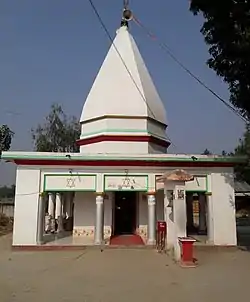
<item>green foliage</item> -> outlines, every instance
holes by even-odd
[[[53,104],[51,107],[51,110],[49,114],[45,119],[45,123],[43,125],[39,124],[36,129],[32,129],[32,136],[34,143],[35,151],[44,152],[78,152],[80,148],[76,145],[76,141],[80,136],[80,125],[75,117],[67,117],[63,110],[61,106],[57,104]]]
[[[250,119],[250,32],[250,0],[191,0],[190,9],[195,15],[202,14],[205,20],[201,30],[206,42],[209,46],[209,51],[210,57],[207,62],[208,66],[212,69],[229,85],[230,97],[231,102],[246,118]]]
[[[1,159],[1,155],[2,151],[8,151],[10,148],[12,140],[14,134],[7,125],[3,125],[1,126],[0,127],[0,157]]]
[[[12,187],[8,187],[6,186],[0,187],[0,199],[7,198],[13,198],[15,195],[15,185],[10,186]]]
[[[236,178],[241,181],[245,181],[249,183],[250,183],[250,126],[248,125],[247,124],[245,132],[242,139],[240,139],[239,144],[235,149],[234,155],[237,156],[245,156],[246,158],[246,162],[244,165],[240,165],[235,168]]]

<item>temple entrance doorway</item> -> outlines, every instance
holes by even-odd
[[[137,192],[123,191],[118,191],[120,192],[115,192],[114,213],[114,227],[113,234],[116,235],[125,235],[134,234],[136,230],[136,225],[137,203]]]
[[[186,192],[186,199],[187,221],[187,235],[199,235],[206,236],[207,234],[207,205],[205,192]]]

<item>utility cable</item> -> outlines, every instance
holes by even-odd
[[[247,119],[243,116],[232,106],[215,92],[197,76],[178,59],[174,54],[166,43],[160,41],[156,35],[149,29],[145,26],[134,16],[133,15],[133,20],[152,40],[156,41],[160,48],[164,50],[175,62],[197,82],[212,94],[230,110],[240,117],[245,123],[248,123]]]
[[[155,115],[152,111],[147,102],[144,96],[134,78],[127,65],[122,56],[120,52],[116,46],[110,33],[102,19],[99,13],[92,0],[88,0],[91,6],[99,21],[107,35],[119,57],[121,61],[129,75],[139,93],[143,100],[147,106],[148,109],[154,118],[156,119]]]

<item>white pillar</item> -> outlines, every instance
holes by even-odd
[[[174,194],[173,207],[173,211],[175,230],[175,244],[174,248],[175,252],[175,257],[177,261],[181,259],[181,252],[178,237],[186,237],[186,227],[187,221],[186,204],[185,187],[185,183],[183,182],[177,182],[179,183],[175,185]]]
[[[41,195],[42,196],[39,196],[38,210],[37,227],[37,244],[39,245],[43,244],[44,227],[45,213],[45,197]]]
[[[58,227],[57,231],[60,232],[63,230],[62,209],[62,194],[60,193],[56,193],[56,215],[55,213],[56,217],[55,218],[57,219],[58,223]]]
[[[155,194],[153,193],[148,195],[148,222],[147,235],[148,239],[147,241],[148,245],[154,245],[156,241],[156,203]]]
[[[51,217],[51,218],[55,218],[55,195],[53,193],[49,193],[48,196],[49,199],[48,204],[48,212]]]
[[[207,193],[207,225],[208,237],[208,241],[210,244],[214,244],[214,227],[213,210],[213,206],[212,202],[213,202],[211,193]]]
[[[167,241],[166,243],[168,248],[172,248],[174,245],[175,235],[175,231],[173,217],[173,203],[172,196],[171,196],[169,192],[171,191],[170,189],[168,193],[168,191],[165,184],[164,195],[164,220],[166,221],[167,227]]]
[[[95,228],[94,241],[96,245],[100,245],[103,243],[104,219],[104,199],[102,194],[98,194],[96,197],[96,215]]]

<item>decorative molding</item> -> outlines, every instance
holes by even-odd
[[[51,192],[74,191],[83,191],[96,192],[97,178],[96,174],[75,174],[69,173],[67,174],[44,174],[44,181],[43,185],[44,191]]]
[[[81,135],[80,140],[94,136],[105,134],[107,134],[107,133],[111,135],[115,133],[115,134],[119,133],[121,135],[125,135],[128,133],[132,133],[135,135],[142,135],[140,134],[147,135],[151,135],[156,137],[160,139],[166,140],[166,136],[162,135],[159,135],[146,129],[110,129],[106,128],[108,129],[102,129],[98,131],[88,132],[83,132]],[[165,133],[165,130],[164,131]]]
[[[142,225],[138,227],[136,231],[137,234],[142,237],[147,238],[147,225]]]
[[[120,166],[143,167],[164,167],[168,168],[173,167],[203,168],[220,167],[233,167],[238,164],[246,162],[244,158],[226,157],[228,158],[212,157],[201,157],[194,161],[189,157],[183,157],[183,155],[177,156],[170,156],[166,155],[158,156],[141,156],[137,155],[128,157],[123,155],[119,156],[100,155],[90,156],[79,154],[71,154],[70,160],[65,153],[61,154],[31,152],[29,153],[9,151],[7,152],[3,152],[2,159],[9,162],[13,162],[18,165],[29,166],[70,166],[71,168],[76,167],[103,167],[107,166],[114,167]]]
[[[122,161],[141,161],[170,162],[174,162],[175,164],[184,162],[195,163],[207,162],[209,163],[213,162],[220,163],[244,163],[246,159],[245,157],[231,157],[209,156],[202,156],[198,157],[195,161],[190,156],[186,156],[182,154],[179,155],[165,154],[159,156],[155,155],[148,156],[144,155],[124,156],[125,155],[118,156],[120,155],[86,155],[79,153],[74,153],[70,154],[70,159],[66,155],[66,153],[46,152],[26,152],[18,151],[20,152],[11,151],[7,151],[2,153],[2,159],[7,160],[61,160],[65,161],[70,165],[69,163],[74,160],[79,161],[93,161],[91,160],[100,161],[113,161],[117,160]]]
[[[88,227],[75,227],[73,231],[73,236],[76,237],[85,237],[94,238],[95,228],[94,226],[90,226]],[[104,238],[110,237],[111,235],[111,227],[109,226],[104,226]]]
[[[108,192],[109,191],[136,191],[147,192],[148,188],[148,175],[135,175],[124,174],[120,175],[104,175],[104,191]]]
[[[167,172],[161,176],[156,179],[157,182],[173,181],[177,182],[176,181],[186,182],[195,180],[194,179],[194,176],[190,174],[186,171],[181,169],[175,169],[175,170]]]
[[[166,139],[160,138],[153,135],[143,134],[145,135],[125,135],[127,134],[121,135],[115,135],[101,134],[94,136],[80,139],[76,141],[77,145],[80,146],[92,144],[101,142],[105,141],[112,142],[146,142],[155,144],[163,147],[168,148],[171,143]]]
[[[156,195],[156,191],[149,191],[145,194],[149,196],[150,195],[156,196],[154,195]]]
[[[115,119],[122,120],[120,119],[137,120],[145,120],[145,119],[160,126],[165,129],[167,128],[167,126],[166,124],[159,121],[151,117],[147,116],[132,116],[114,115],[104,115],[99,117],[93,118],[86,120],[80,122],[81,126],[82,124],[86,124],[101,120],[106,119]]]
[[[105,193],[103,192],[95,192],[96,197],[97,196],[101,196],[104,197]]]
[[[92,227],[80,227],[74,228],[73,232],[73,236],[76,237],[93,237],[94,239],[94,228],[95,230],[94,226]]]
[[[104,226],[104,238],[110,237],[112,232],[112,230],[111,226]]]

